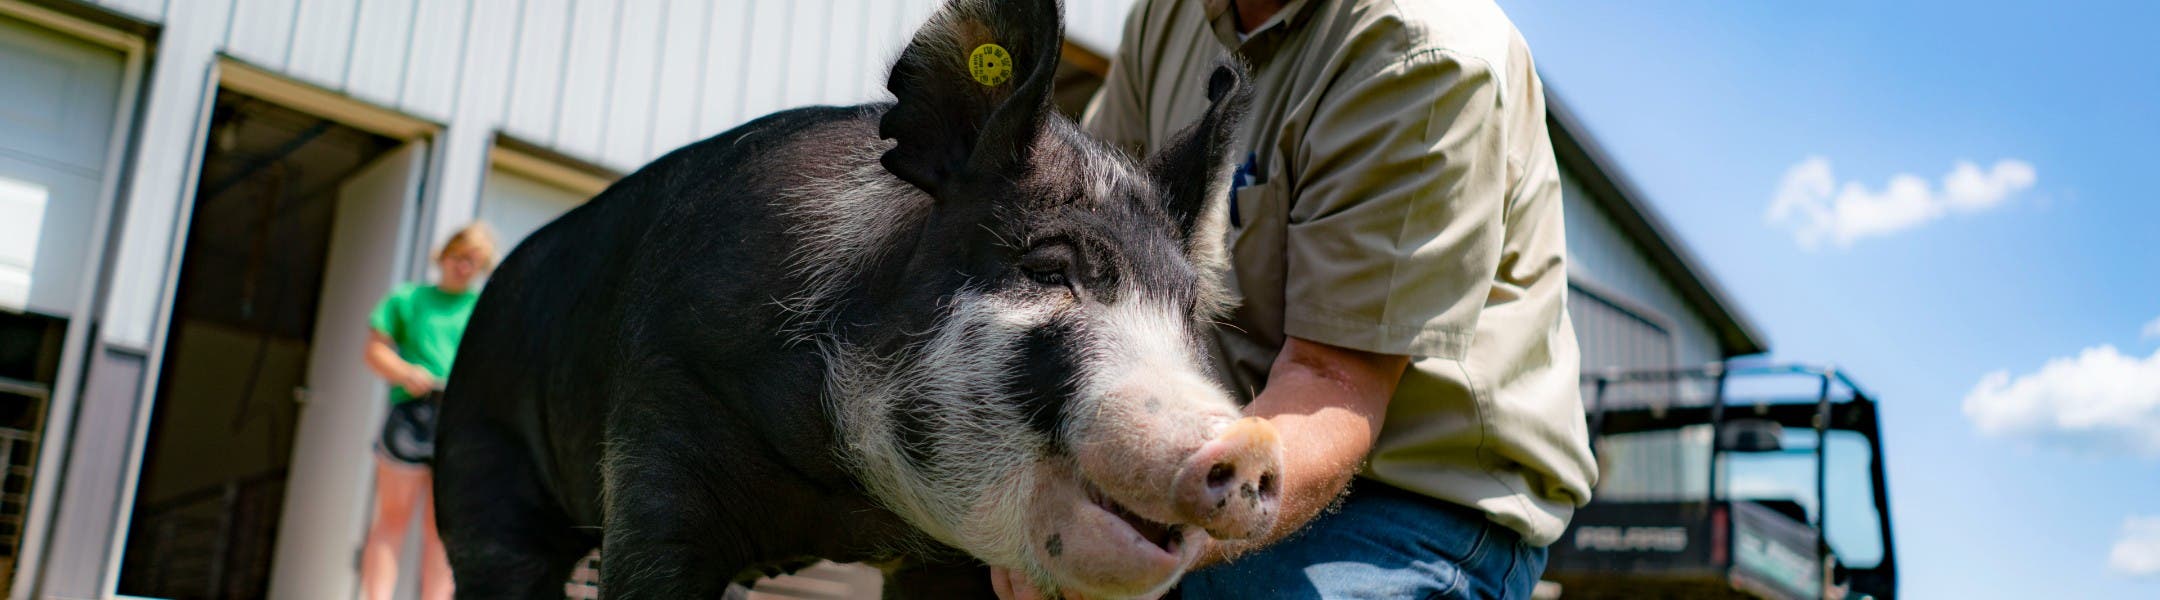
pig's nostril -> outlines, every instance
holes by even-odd
[[[1257,417],[1247,417],[1226,426],[1213,438],[1189,455],[1173,482],[1175,507],[1178,519],[1202,529],[1215,539],[1247,539],[1264,533],[1273,528],[1287,481],[1283,480],[1282,450],[1278,434],[1270,423]]]
[[[1206,476],[1206,485],[1211,488],[1218,488],[1228,485],[1235,475],[1235,467],[1229,462],[1213,464]]]

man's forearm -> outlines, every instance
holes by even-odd
[[[1219,543],[1200,560],[1208,564],[1275,542],[1298,530],[1323,511],[1341,494],[1374,444],[1383,422],[1386,406],[1407,363],[1406,357],[1367,353],[1291,338],[1270,369],[1267,385],[1246,409],[1246,415],[1267,418],[1278,430],[1284,443],[1283,489],[1276,526],[1260,538]]]

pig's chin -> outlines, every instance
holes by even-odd
[[[1071,478],[1053,486],[1051,493],[1037,500],[1057,508],[1036,512],[1034,557],[1059,588],[1093,597],[1143,597],[1160,593],[1173,584],[1196,559],[1207,535],[1195,527],[1151,521],[1139,516],[1083,479]]]

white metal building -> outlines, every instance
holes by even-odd
[[[211,597],[351,598],[371,492],[369,443],[384,409],[382,385],[359,367],[366,311],[394,282],[427,277],[427,249],[476,216],[494,222],[508,244],[657,155],[772,110],[813,103],[855,103],[881,97],[883,67],[934,0],[0,0],[0,552],[0,574],[12,598]],[[1573,310],[1587,366],[1684,364],[1763,351],[1764,342],[1556,101],[1553,129],[1566,178],[1568,240],[1575,253]],[[1075,107],[1099,78],[1131,0],[1068,0],[1068,40],[1060,102]]]

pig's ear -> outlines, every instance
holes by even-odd
[[[951,0],[918,31],[892,69],[887,85],[897,102],[882,118],[879,135],[897,142],[880,160],[891,173],[933,194],[954,175],[963,172],[1003,172],[1027,160],[1027,151],[1053,109],[1051,89],[1063,41],[1058,0]]]
[[[1219,258],[1226,212],[1220,206],[1228,200],[1230,179],[1237,160],[1234,138],[1252,96],[1243,67],[1234,59],[1227,57],[1218,62],[1208,81],[1207,94],[1210,105],[1199,121],[1172,137],[1169,143],[1147,161],[1147,170],[1164,193],[1164,207],[1185,237],[1188,253],[1210,262]]]

